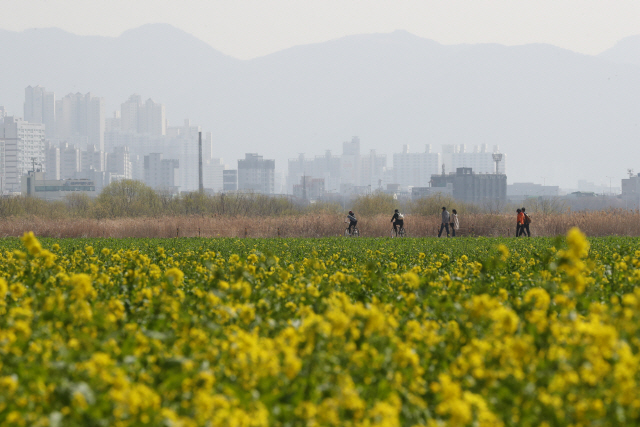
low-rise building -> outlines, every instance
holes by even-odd
[[[546,197],[556,197],[560,195],[560,190],[558,186],[548,186],[540,184],[528,183],[514,183],[507,186],[507,196],[511,198]]]
[[[480,203],[492,201],[506,201],[507,195],[507,178],[505,174],[474,174],[472,168],[457,168],[455,173],[436,175],[432,175],[431,179],[432,183],[432,187],[447,187],[447,184],[453,184],[453,197],[464,202],[476,203]]]
[[[87,179],[73,179],[63,180],[47,179],[44,172],[39,172],[29,171],[27,175],[23,175],[21,181],[21,191],[22,195],[36,197],[47,200],[63,200],[67,195],[74,194],[84,194],[94,198],[97,194],[94,181]]]
[[[453,183],[447,183],[446,187],[411,187],[411,198],[414,200],[422,198],[430,197],[438,194],[443,195],[453,195]]]
[[[640,172],[635,176],[631,176],[627,179],[621,179],[622,194],[622,198],[627,202],[627,206],[640,207]]]

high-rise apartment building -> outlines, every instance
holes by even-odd
[[[243,191],[251,191],[263,194],[273,194],[275,185],[275,160],[265,160],[262,156],[255,153],[246,153],[244,159],[238,160],[238,190]]]
[[[105,105],[104,98],[95,97],[88,93],[84,95],[80,93],[66,95],[60,100],[56,101],[56,138],[78,146],[82,149],[89,145],[95,145],[100,151],[104,151],[105,111]]]
[[[499,153],[499,147],[495,144],[491,152],[487,144],[483,144],[474,146],[472,151],[468,151],[465,144],[456,145],[446,144],[442,146],[442,164],[444,164],[446,173],[455,171],[459,168],[472,168],[474,172],[478,174],[487,173],[491,174],[496,173],[496,164],[493,158],[493,154]],[[498,164],[498,174],[506,174],[506,155],[502,153],[502,159]]]
[[[160,153],[152,153],[144,157],[144,183],[154,189],[173,193],[177,193],[179,188],[177,182],[175,170],[179,167],[179,161],[176,159],[162,159],[163,155]]]
[[[106,156],[104,151],[98,150],[95,145],[89,145],[86,149],[81,151],[81,171],[85,172],[91,170],[102,172],[106,171]]]
[[[224,165],[221,158],[215,158],[209,160],[203,161],[203,179],[204,189],[215,193],[223,191],[224,184],[223,177],[224,169]]]
[[[169,127],[166,136],[163,140],[163,154],[179,160],[180,167],[178,173],[179,178],[178,180],[181,191],[197,191],[199,188],[199,175],[198,171],[199,157],[199,133],[202,127],[193,125],[188,119],[185,119],[183,126]],[[212,135],[210,132],[202,133],[203,157],[203,165],[207,165],[212,158]]]
[[[378,155],[375,150],[370,150],[368,155],[361,156],[360,161],[360,169],[359,186],[367,187],[371,191],[383,188],[384,175],[386,168],[386,155]]]
[[[107,171],[115,175],[120,176],[124,179],[133,179],[132,169],[132,165],[129,151],[129,147],[123,146],[119,147],[114,147],[113,151],[107,155]]]
[[[165,108],[163,104],[157,103],[150,99],[143,103],[140,95],[134,94],[125,102],[121,104],[120,121],[120,131],[127,132],[143,133],[158,136],[166,135],[166,127]]]
[[[24,120],[30,123],[39,123],[45,125],[45,137],[48,139],[55,138],[55,94],[52,92],[47,92],[44,87],[36,86],[29,86],[25,89]]]
[[[379,188],[383,185],[386,168],[386,155],[378,155],[374,150],[370,150],[368,154],[362,155],[360,147],[360,139],[355,135],[351,141],[343,142],[343,152],[341,156],[333,156],[328,149],[324,156],[316,156],[312,159],[305,158],[302,153],[295,159],[290,159],[288,165],[287,186],[286,191],[292,195],[294,185],[299,185],[303,177],[324,180],[324,188],[330,193],[346,191],[351,192],[356,187],[361,187],[359,191],[372,191]]]
[[[124,132],[138,132],[139,126],[139,112],[142,100],[140,95],[135,94],[130,96],[128,100],[121,104],[120,119],[120,130]]]
[[[440,156],[438,153],[431,153],[431,146],[427,144],[423,153],[410,153],[408,145],[403,145],[403,149],[401,153],[393,153],[393,168],[394,184],[398,184],[403,187],[413,186],[414,187],[428,187],[431,179],[431,175],[439,172]]]
[[[51,180],[60,180],[60,171],[61,163],[60,149],[49,141],[45,141],[45,167],[46,171],[45,175],[46,179]]]
[[[66,142],[60,143],[60,179],[75,179],[80,171],[82,162],[81,150],[74,145]]]
[[[315,163],[314,159],[305,158],[305,156],[302,152],[297,158],[289,159],[288,162],[288,172],[286,180],[286,192],[289,194],[293,194],[293,187],[301,182],[303,176],[315,177]]]
[[[341,163],[340,167],[341,173],[341,185],[345,185],[356,186],[360,185],[359,181],[360,175],[360,139],[356,136],[354,136],[351,141],[343,142],[343,153],[341,157]]]
[[[34,170],[43,171],[45,162],[45,124],[28,123],[20,118],[10,116],[4,118],[2,139],[0,139],[0,143],[3,147],[0,152],[4,152],[3,160],[4,166],[2,181],[2,193],[19,193],[21,190],[21,177],[29,172]]]

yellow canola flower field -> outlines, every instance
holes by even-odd
[[[575,228],[563,239],[184,239],[113,239],[39,240],[31,233],[0,243],[0,426],[167,426],[171,427],[220,426],[554,426],[635,425],[640,417],[640,240],[631,238],[588,239]]]

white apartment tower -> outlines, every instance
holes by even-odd
[[[217,193],[223,190],[223,176],[225,167],[221,158],[214,158],[203,162],[203,178],[204,188],[212,191]]]
[[[351,141],[343,142],[343,153],[341,157],[340,168],[340,172],[341,184],[354,185],[359,185],[360,171],[360,139],[356,136],[354,136]]]
[[[113,152],[108,154],[107,159],[107,171],[113,174],[123,177],[123,179],[133,179],[132,169],[132,165],[130,157],[129,148],[125,146],[120,146],[118,147],[114,147]]]
[[[144,183],[157,190],[167,191],[173,193],[177,192],[179,188],[177,184],[175,170],[179,165],[179,161],[175,159],[162,159],[162,153],[152,153],[144,157]]]
[[[83,149],[89,145],[95,145],[100,151],[104,151],[105,111],[105,105],[104,98],[95,97],[88,93],[84,95],[80,93],[66,95],[60,100],[56,101],[56,138],[78,146],[79,148]]]
[[[438,169],[440,162],[440,155],[437,153],[431,153],[431,145],[427,144],[424,152],[414,153],[410,153],[408,145],[403,145],[403,149],[401,153],[393,153],[393,183],[403,186],[424,187],[428,187],[431,179],[431,175],[438,173]]]
[[[95,145],[89,145],[85,150],[81,151],[81,171],[86,172],[92,170],[100,172],[106,171],[106,157],[104,151],[99,151]]]
[[[120,121],[120,130],[124,132],[138,132],[139,112],[140,106],[142,102],[140,95],[135,94],[130,96],[128,100],[121,104]]]
[[[255,153],[246,153],[244,159],[238,160],[238,190],[252,191],[257,193],[266,194],[274,194],[275,186],[275,160],[265,160],[262,156]]]
[[[120,130],[124,132],[129,132],[159,136],[166,135],[166,125],[165,108],[163,104],[157,103],[150,99],[143,103],[140,95],[135,94],[130,96],[128,100],[121,104],[120,121]]]
[[[21,180],[22,176],[35,169],[43,171],[45,162],[45,124],[28,123],[20,118],[10,116],[4,118],[3,129],[3,137],[0,142],[3,146],[4,158],[2,159],[4,164],[2,180],[2,193],[19,193],[21,190]]]
[[[48,139],[55,138],[55,94],[52,92],[47,92],[44,87],[36,86],[29,86],[25,89],[24,120],[30,123],[39,123],[45,125],[45,137]]]
[[[168,146],[165,152],[166,155],[179,160],[178,183],[181,191],[197,191],[199,187],[198,165],[199,161],[199,133],[201,130],[200,126],[191,125],[190,120],[185,119],[183,126],[169,127],[167,130],[167,138]],[[202,133],[203,155],[203,164],[205,167],[212,158],[212,135],[210,132]]]
[[[81,169],[81,160],[82,162],[81,151],[75,145],[64,142],[60,144],[60,179],[75,179],[77,174]]]
[[[493,158],[493,153],[499,153],[499,146],[494,145],[493,150],[489,150],[488,144],[483,144],[474,146],[472,151],[467,151],[467,147],[463,144],[457,145],[446,144],[442,146],[442,161],[446,173],[455,172],[457,168],[467,167],[472,169],[474,173],[478,173],[491,174],[496,173],[496,164]],[[498,173],[502,174],[506,174],[506,156],[504,153],[498,167]]]
[[[45,170],[46,168],[45,178],[49,180],[59,180],[60,178],[61,159],[60,152],[60,148],[52,144],[48,141],[45,141]]]

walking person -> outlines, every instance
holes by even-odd
[[[456,237],[456,232],[459,228],[459,223],[456,209],[452,209],[452,214],[450,220],[450,225],[451,229],[452,237]]]
[[[524,215],[521,209],[517,208],[517,218],[516,233],[516,237],[519,237],[520,235],[523,231],[524,219]]]
[[[440,229],[437,237],[441,237],[442,232],[446,227],[447,237],[450,237],[449,232],[450,213],[446,210],[446,207],[442,207],[442,220]]]
[[[531,237],[531,234],[529,229],[529,225],[531,222],[531,218],[527,215],[525,211],[525,207],[522,207],[521,209],[523,216],[523,222],[521,228],[521,233],[523,236],[525,232],[527,233],[527,237]]]

